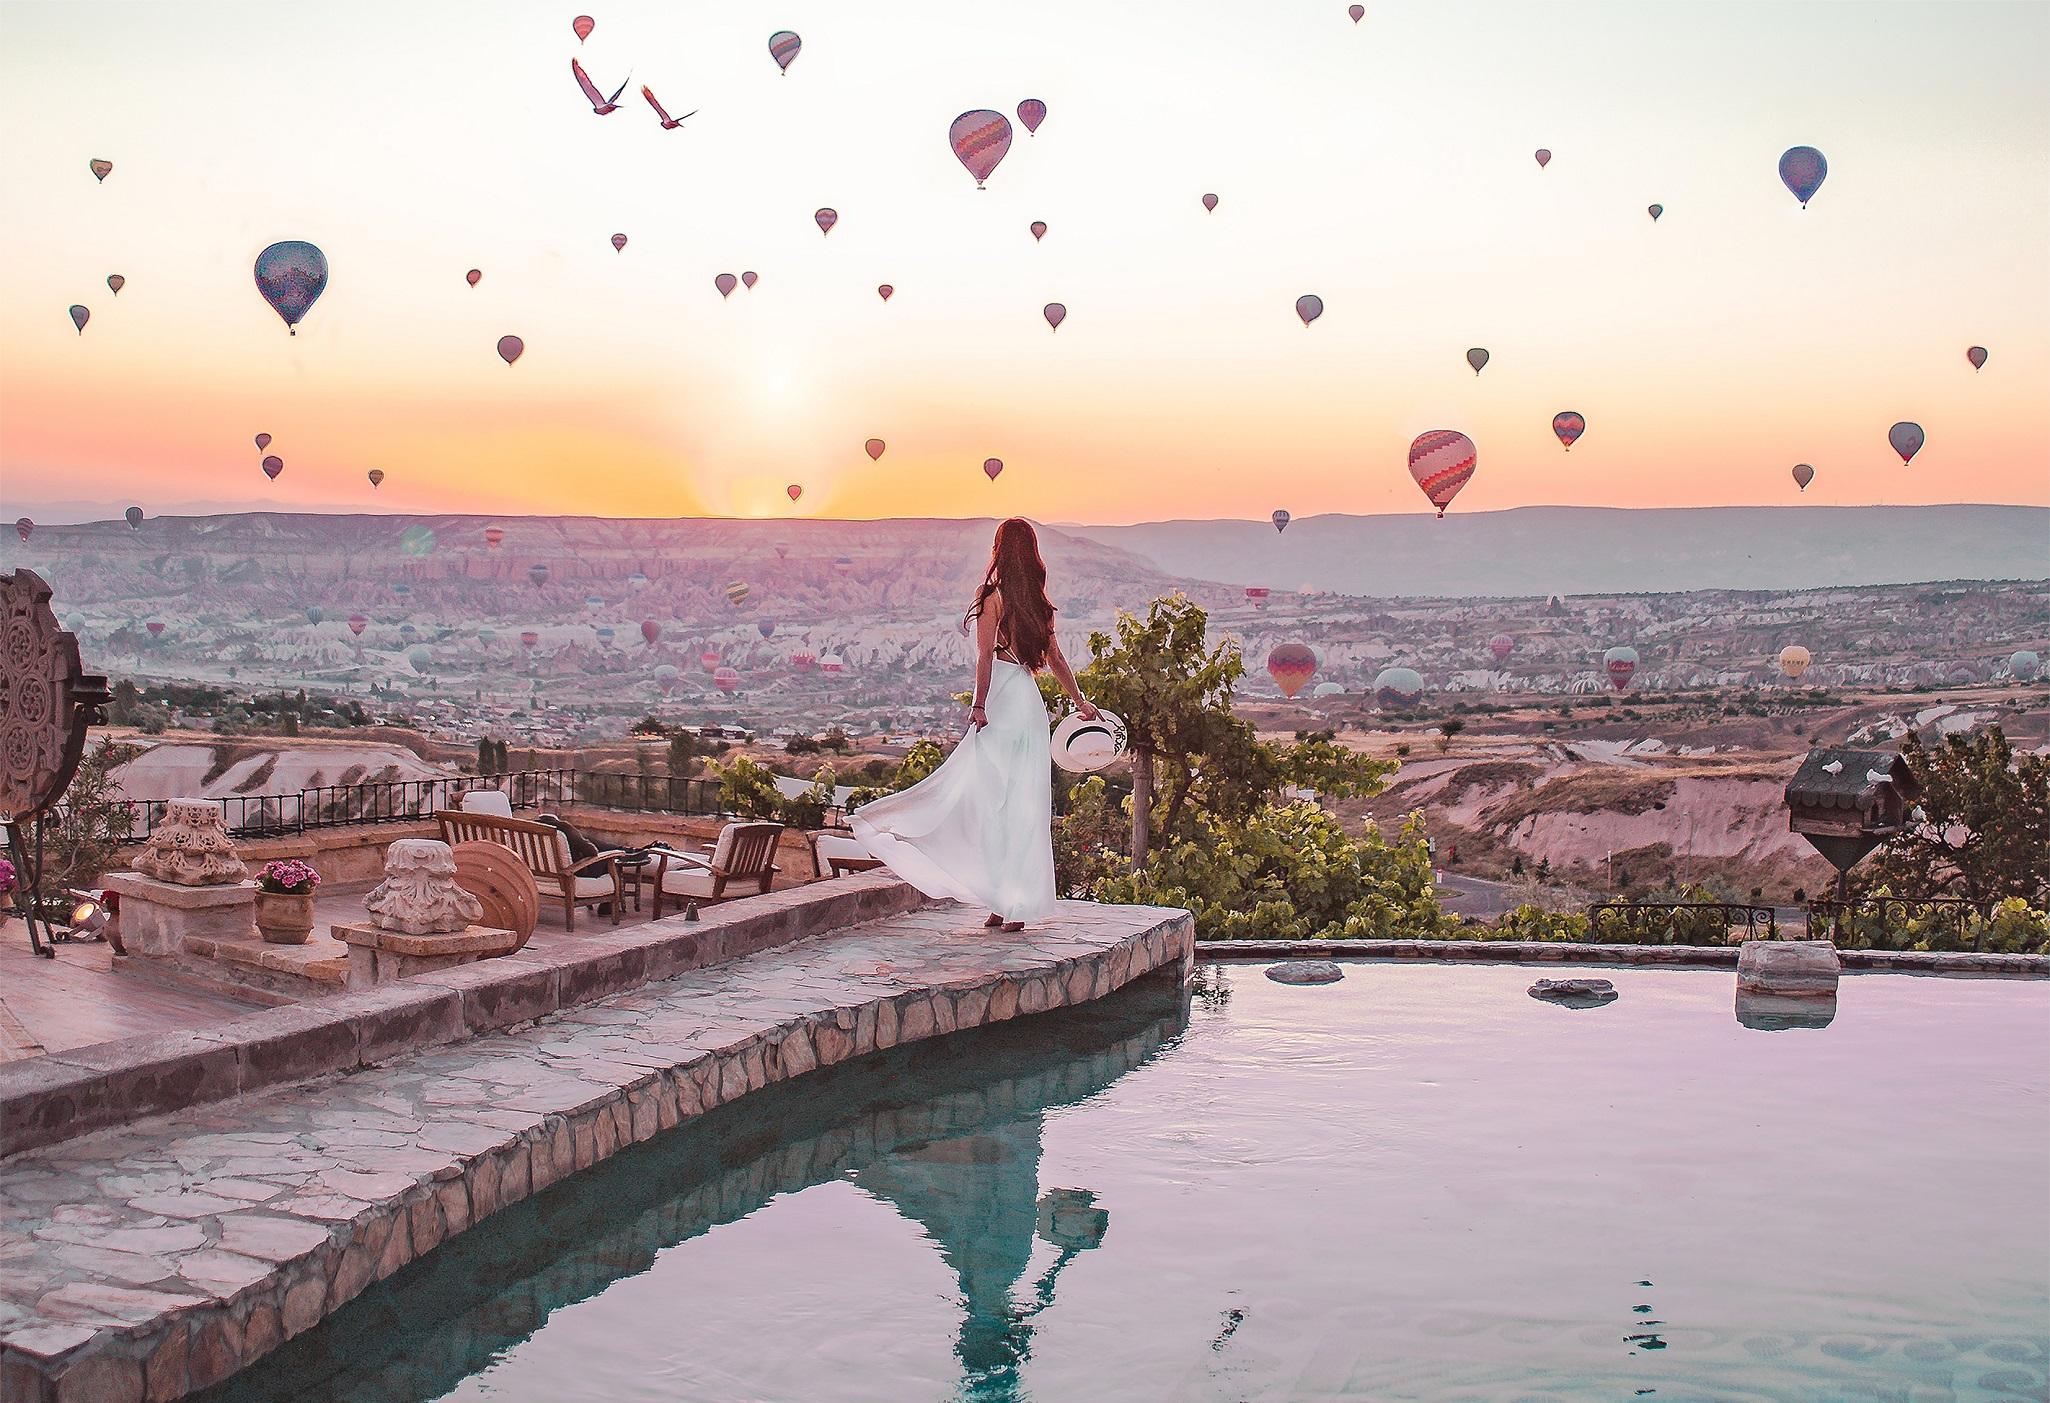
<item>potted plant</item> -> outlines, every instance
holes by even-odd
[[[304,944],[310,937],[313,925],[313,892],[321,880],[312,865],[297,859],[268,861],[259,872],[255,919],[262,938],[269,944]]]
[[[14,909],[15,901],[13,893],[17,883],[17,876],[15,868],[11,861],[4,857],[0,857],[0,924],[4,924],[10,914]]]

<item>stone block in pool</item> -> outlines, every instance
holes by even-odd
[[[1331,983],[1342,979],[1344,971],[1334,962],[1317,960],[1290,961],[1268,967],[1264,973],[1271,980],[1286,984],[1306,985]]]
[[[1827,940],[1793,941],[1755,940],[1742,943],[1737,970],[1737,988],[1742,992],[1794,997],[1835,998],[1841,965],[1837,949]]]
[[[1532,998],[1574,1008],[1592,1008],[1614,1001],[1619,996],[1610,980],[1598,978],[1569,978],[1565,979],[1539,979],[1527,991]]]

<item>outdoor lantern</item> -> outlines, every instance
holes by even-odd
[[[99,898],[88,893],[77,897],[70,909],[69,924],[74,934],[97,935],[109,924],[110,912]]]

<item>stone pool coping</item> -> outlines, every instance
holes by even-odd
[[[1196,959],[1217,961],[1319,958],[1464,961],[1498,963],[1586,963],[1736,967],[1741,947],[1519,941],[1395,940],[1243,940],[1195,942]],[[2050,956],[2031,954],[1840,949],[1839,954],[1844,969],[1957,974],[1990,974],[2050,977]]]
[[[624,930],[600,930],[542,951],[533,948],[375,988],[254,1012],[209,1028],[123,1039],[0,1065],[0,1159],[104,1127],[324,1074],[375,1064],[404,1052],[497,1031],[559,1009],[588,1003],[647,982],[726,961],[829,930],[915,909],[924,898],[884,871],[821,882],[706,907],[696,922],[679,915]]]
[[[900,1044],[1093,1000],[1163,966],[1185,977],[1193,961],[1193,918],[1181,910],[1063,902],[1052,921],[1017,936],[991,936],[965,907],[926,908],[768,948],[749,958],[690,970],[477,1038],[419,1049],[349,1073],[255,1092],[20,1154],[0,1165],[0,1399],[8,1403],[165,1403],[222,1380],[473,1223],[633,1144],[774,1082]],[[892,899],[888,881],[864,889]]]

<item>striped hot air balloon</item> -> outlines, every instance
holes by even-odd
[[[768,43],[769,52],[781,71],[785,74],[800,52],[802,43],[800,36],[792,31],[778,31],[770,36]]]
[[[350,615],[346,622],[349,630],[353,636],[360,637],[367,627],[368,619],[363,615],[359,613]]]
[[[1414,439],[1409,450],[1409,469],[1413,478],[1435,507],[1441,519],[1453,499],[1473,475],[1477,462],[1477,450],[1472,440],[1462,432],[1441,429],[1428,431]]]
[[[830,207],[822,207],[815,211],[814,219],[821,231],[822,235],[828,235],[839,219],[838,211]]]
[[[788,662],[793,671],[803,671],[808,670],[816,664],[816,656],[808,650],[796,650],[789,655]]]
[[[1421,675],[1413,669],[1405,666],[1391,666],[1380,671],[1374,679],[1373,690],[1377,706],[1383,710],[1407,710],[1416,706],[1423,697],[1425,685]]]
[[[1020,122],[1030,134],[1034,134],[1046,117],[1048,109],[1044,101],[1032,97],[1019,102],[1016,111]]]
[[[1002,113],[985,109],[963,112],[950,124],[949,141],[955,155],[981,188],[1009,150],[1013,137],[1011,122]]]
[[[750,589],[746,583],[738,581],[732,581],[725,586],[724,593],[732,606],[739,607],[749,597]]]
[[[713,672],[717,670],[723,661],[721,653],[708,649],[700,652],[699,659],[701,667],[708,672]]]
[[[1271,594],[1270,587],[1255,587],[1244,588],[1244,597],[1256,608],[1264,608]]]
[[[818,664],[820,672],[828,674],[839,674],[843,672],[845,667],[844,661],[841,656],[835,653],[827,653],[820,656]]]
[[[1318,669],[1317,655],[1308,645],[1298,642],[1285,642],[1271,650],[1266,663],[1267,670],[1286,697],[1294,698],[1310,681]]]
[[[1514,650],[1514,638],[1506,633],[1499,633],[1490,639],[1489,646],[1491,654],[1498,664],[1505,662]]]
[[[729,666],[721,666],[713,674],[714,685],[723,692],[733,692],[740,686],[741,677],[737,670]]]
[[[505,535],[504,529],[494,526],[485,528],[482,534],[488,549],[498,549],[501,545]]]
[[[518,635],[521,646],[531,652],[539,643],[539,632],[532,630],[525,630]]]
[[[1277,509],[1271,513],[1271,521],[1278,533],[1283,532],[1289,524],[1292,519],[1291,513],[1285,509]]]
[[[1570,451],[1571,447],[1585,431],[1586,426],[1584,418],[1581,414],[1571,411],[1565,411],[1556,415],[1552,423],[1553,431],[1566,450]]]

